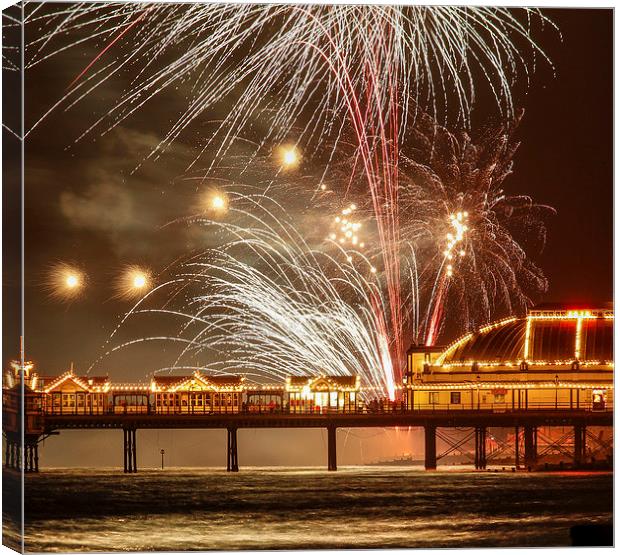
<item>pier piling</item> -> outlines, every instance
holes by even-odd
[[[586,426],[582,425],[574,425],[574,459],[573,461],[575,465],[579,465],[584,463],[586,459]]]
[[[515,452],[515,468],[518,469],[520,464],[520,456],[519,437],[520,433],[519,426],[515,426],[515,447],[514,445]]]
[[[123,428],[124,440],[124,473],[136,473],[137,471],[136,435],[136,428]]]
[[[328,471],[337,471],[337,455],[336,432],[336,426],[330,426],[327,428],[328,436]]]
[[[486,469],[487,462],[486,457],[486,427],[475,427],[475,468],[480,470]]]
[[[424,427],[425,435],[425,470],[436,470],[437,466],[436,441],[436,427],[431,425],[427,425]]]
[[[231,427],[227,429],[227,472],[239,472],[238,461],[237,436],[237,427]]]
[[[524,428],[524,463],[526,467],[531,467],[536,464],[537,460],[537,426],[527,425]]]

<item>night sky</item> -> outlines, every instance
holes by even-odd
[[[64,371],[71,362],[82,372],[101,354],[104,342],[130,305],[115,298],[111,284],[121,267],[128,262],[161,269],[185,252],[195,248],[200,239],[188,229],[160,227],[171,220],[189,215],[197,200],[194,186],[180,178],[197,151],[191,137],[201,134],[198,123],[156,161],[148,161],[132,172],[159,140],[182,107],[183,95],[172,92],[162,95],[102,138],[96,133],[76,142],[76,138],[110,107],[129,77],[121,74],[69,111],[55,111],[29,137],[26,144],[26,235],[25,320],[27,357],[35,361],[41,374],[53,375]],[[530,195],[538,202],[554,207],[558,214],[548,221],[548,240],[544,253],[535,259],[551,282],[543,301],[600,302],[612,299],[613,172],[612,167],[612,10],[551,10],[543,12],[558,25],[561,36],[550,28],[537,32],[538,41],[555,66],[555,73],[539,59],[527,95],[517,94],[516,104],[526,110],[517,134],[521,144],[515,159],[515,170],[505,183],[508,192]],[[95,51],[88,47],[71,49],[34,68],[26,77],[26,115],[27,127],[51,107],[75,77],[93,57]],[[147,349],[130,350],[107,358],[93,373],[106,373],[122,381],[141,379],[173,354],[152,346]],[[88,272],[90,280],[83,297],[67,305],[50,299],[43,285],[50,265],[59,260],[76,262]],[[18,331],[7,320],[11,306],[17,306],[18,286],[4,259],[5,323],[3,327],[3,364],[18,355]],[[493,111],[484,95],[480,95],[473,122],[486,120]],[[62,441],[54,439],[58,454],[49,453],[51,464],[65,462],[60,452]],[[5,258],[12,233],[7,236],[7,226],[16,221],[5,213]],[[258,463],[274,462],[256,446]],[[79,448],[87,457],[88,444],[80,441]],[[191,444],[197,437],[188,432],[186,443]],[[385,443],[376,453],[391,451]],[[6,148],[5,161],[15,155]]]

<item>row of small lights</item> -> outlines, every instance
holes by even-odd
[[[552,314],[529,314],[526,318],[526,334],[524,350],[526,356],[523,361],[532,364],[552,364],[547,362],[534,362],[527,360],[527,354],[529,351],[529,342],[531,330],[531,320],[543,321],[566,320],[574,320],[578,322],[582,319],[592,319],[599,318],[590,311],[565,311]],[[456,340],[445,349],[442,356],[437,360],[437,364],[441,364],[445,358],[451,355],[455,350],[474,336],[474,333],[469,332]],[[480,328],[477,333],[484,333],[516,321],[517,317],[510,317]],[[613,314],[605,312],[604,319],[610,320],[615,318]],[[563,361],[557,361],[553,364],[567,364]],[[491,365],[492,363],[477,362],[478,364]],[[573,359],[570,363],[574,362]],[[465,364],[459,364],[464,366]]]
[[[150,389],[154,392],[176,392],[192,380],[199,380],[207,386],[213,387],[208,381],[208,377],[204,376],[198,372],[195,372],[192,377],[187,378],[180,376],[181,383],[176,384],[169,389],[163,389],[157,386],[157,378],[153,377],[150,384],[134,384],[128,383],[112,384],[108,382],[103,386],[93,386],[90,379],[88,384],[84,383],[72,370],[68,370],[55,379],[48,386],[44,392],[48,392],[62,384],[66,379],[71,379],[83,388],[98,392],[138,390],[145,390]],[[240,385],[219,387],[217,391],[234,392],[241,391],[248,386]],[[331,385],[336,385],[330,380],[328,376],[321,375],[314,378],[308,378],[307,384],[300,385],[299,388],[305,387],[313,381],[321,379],[327,379]],[[359,389],[360,377],[356,376],[356,384],[354,388],[347,388],[337,387],[339,391],[354,391]],[[290,377],[286,380],[286,389],[292,391],[298,390],[297,386],[291,386]],[[284,386],[265,386],[269,389],[284,389]],[[239,376],[241,382],[245,381],[245,376]]]
[[[469,367],[475,364],[481,367],[518,367],[525,361],[530,367],[541,366],[572,366],[576,360],[572,359],[570,360],[542,361],[527,361],[523,360],[517,363],[512,362],[482,361],[470,361],[456,362],[441,364],[441,366],[446,368]],[[580,361],[580,366],[612,366],[614,362],[608,361],[591,361]]]
[[[441,384],[437,383],[413,384],[407,384],[405,388],[420,391],[431,391],[434,389],[451,390],[458,390],[495,389],[506,389],[511,390],[540,388],[545,389],[565,388],[576,389],[614,389],[614,384],[610,382],[591,384],[576,382],[554,382],[493,382],[471,383],[461,383]]]

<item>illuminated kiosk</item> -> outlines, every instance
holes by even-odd
[[[191,376],[156,376],[151,379],[150,390],[154,397],[155,413],[236,413],[240,411],[242,406],[242,395],[244,388],[244,377],[237,375],[208,376],[196,370]]]
[[[463,336],[446,348],[410,347],[404,383],[407,410],[456,411],[488,411],[493,413],[543,410],[604,411],[613,408],[613,307],[589,308],[574,305],[542,304],[529,311],[525,317],[504,319]],[[536,460],[536,430],[525,429],[526,464]],[[583,459],[585,452],[585,430],[575,429],[575,460]]]
[[[42,376],[39,381],[39,391],[44,393],[43,397],[44,412],[48,414],[103,414],[107,412],[108,394],[110,390],[110,379],[106,376],[77,376],[72,368],[57,377],[48,377]]]
[[[287,377],[286,384],[286,391],[288,395],[289,413],[296,413],[356,412],[357,404],[357,395],[360,389],[360,381],[359,376],[321,376],[317,377],[303,376]]]

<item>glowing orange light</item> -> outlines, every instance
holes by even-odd
[[[59,300],[71,300],[76,298],[81,294],[86,282],[86,275],[79,267],[62,262],[54,265],[49,273],[46,284],[51,296]]]
[[[125,268],[120,277],[116,286],[118,298],[127,299],[138,298],[152,288],[152,283],[151,272],[147,269],[134,265],[130,265]]]
[[[282,166],[286,168],[293,168],[297,166],[300,162],[301,157],[296,147],[294,146],[284,146],[280,148],[280,152],[279,156],[281,161]]]

